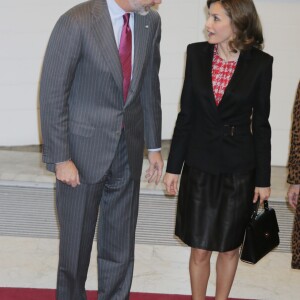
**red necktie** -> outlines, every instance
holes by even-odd
[[[122,30],[121,39],[120,41],[119,52],[123,75],[123,92],[124,102],[126,102],[127,97],[131,80],[131,72],[132,64],[131,60],[132,52],[132,35],[131,30],[129,26],[129,22],[130,14],[126,13],[127,14],[123,15],[124,23]]]

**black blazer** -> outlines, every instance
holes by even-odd
[[[255,169],[256,177],[256,187],[270,187],[271,137],[271,128],[268,120],[270,109],[270,92],[271,86],[273,57],[255,48],[241,52],[234,74],[226,89],[221,102],[217,108],[212,87],[212,78],[211,74],[214,45],[203,42],[189,45],[187,49],[187,57],[185,77],[181,100],[181,110],[178,115],[172,141],[167,167],[167,172],[176,174],[180,174],[184,162],[189,165],[211,174],[228,173],[240,173]]]

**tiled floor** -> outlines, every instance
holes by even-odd
[[[0,254],[1,258],[0,265],[0,286],[14,287],[55,288],[56,276],[58,240],[8,237],[0,237]],[[136,256],[132,291],[173,294],[190,294],[188,267],[189,250],[187,247],[142,245],[137,244],[136,249]],[[230,296],[250,299],[287,300],[294,300],[299,299],[300,291],[300,271],[290,269],[290,254],[282,253],[271,253],[254,266],[243,263],[239,264],[235,282]],[[86,288],[93,290],[97,289],[96,252],[96,244],[94,244]],[[217,255],[213,254],[211,263],[212,269],[208,287],[208,295],[213,295],[215,287],[215,276],[214,267]]]
[[[46,288],[54,288],[56,279],[56,269],[58,257],[58,240],[54,239],[25,238],[0,236],[0,286]],[[161,246],[136,244],[136,260],[132,290],[139,292],[151,292],[181,294],[190,294],[188,267],[189,248],[182,246]],[[290,266],[291,255],[287,253],[272,252],[255,266],[240,263],[231,295],[233,297],[274,300],[273,299],[289,300],[300,299],[300,271],[292,270]],[[1,150],[0,155],[0,185],[8,185],[53,186],[54,178],[52,174],[46,171],[40,161],[40,152],[33,152],[13,151]],[[285,182],[286,168],[272,168],[272,175],[273,197],[284,199],[286,192],[286,186]],[[94,244],[87,284],[88,289],[97,289],[96,253]],[[208,288],[208,295],[214,295],[215,283],[214,268],[216,257],[215,253],[212,258],[212,272]],[[141,188],[153,191],[153,193],[163,193],[163,185],[155,186],[142,180]],[[145,160],[144,170],[147,164]]]

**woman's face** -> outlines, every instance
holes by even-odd
[[[227,15],[225,10],[220,2],[216,2],[211,4],[209,9],[207,21],[205,25],[207,31],[208,39],[209,44],[220,44],[226,46],[230,40],[232,40],[234,36],[233,28],[231,20]]]

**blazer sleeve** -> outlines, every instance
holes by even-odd
[[[42,70],[40,86],[40,108],[41,126],[43,142],[43,161],[46,163],[49,170],[53,171],[54,167],[54,163],[68,160],[70,158],[68,138],[68,100],[73,80],[80,55],[81,44],[79,27],[73,17],[65,13],[57,22],[52,32],[46,51]]]
[[[289,157],[288,168],[289,170],[287,182],[291,184],[300,184],[300,83],[299,81],[295,102],[293,112],[293,122],[292,127],[291,144]]]
[[[191,44],[187,48],[187,53],[185,75],[183,87],[181,97],[181,109],[177,117],[176,123],[173,135],[166,171],[169,173],[180,174],[185,158],[190,135],[192,125],[193,109],[193,96],[192,87],[191,68],[192,64],[191,59]]]
[[[272,75],[272,70],[273,58],[268,55],[265,60],[264,66],[261,70],[261,73],[257,90],[255,94],[254,106],[253,107],[252,126],[254,141],[255,160],[256,170],[256,180],[255,185],[258,187],[268,187],[272,184],[270,183],[271,171],[271,129],[269,121],[270,107],[270,98]]]
[[[159,15],[155,12],[157,23],[156,29],[151,48],[150,59],[148,63],[143,84],[141,91],[141,98],[143,110],[144,118],[144,128],[145,144],[148,149],[156,149],[161,148],[161,136],[162,118],[161,103],[160,84],[159,80],[160,58],[160,51],[161,29],[161,20]]]

